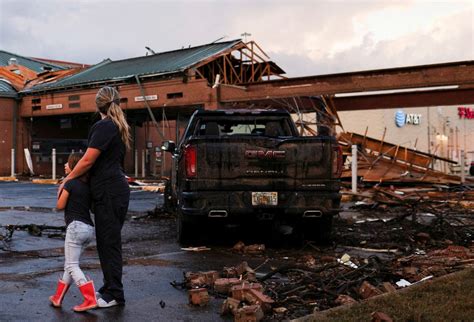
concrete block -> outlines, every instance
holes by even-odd
[[[345,305],[357,303],[357,301],[350,296],[342,294],[336,298],[335,303],[339,305]]]
[[[205,271],[207,272],[203,272],[203,273],[205,277],[206,283],[207,285],[212,287],[217,279],[220,277],[218,272],[216,271]]]
[[[258,305],[249,305],[251,306],[246,306],[242,308],[238,309],[234,317],[234,322],[257,322],[262,320],[264,316],[264,314],[260,306]]]
[[[252,288],[261,292],[263,289],[261,284],[259,283],[240,282],[242,283],[239,284],[231,287],[231,293],[232,297],[241,301],[245,299],[244,297],[244,293]]]
[[[190,304],[200,306],[206,306],[209,302],[209,296],[206,288],[199,288],[197,289],[192,289],[188,291],[189,301]]]
[[[255,289],[249,289],[244,291],[244,300],[253,305],[260,305],[263,311],[266,312],[270,312],[274,303],[273,299],[272,299],[268,296],[264,294],[260,291]]]
[[[225,315],[230,313],[234,315],[235,315],[239,307],[240,303],[240,301],[236,299],[229,297],[224,301],[224,302],[221,309],[221,315]]]
[[[237,278],[219,278],[215,280],[214,285],[214,290],[219,293],[224,294],[229,294],[232,287],[232,286],[240,284],[242,282]]]
[[[254,254],[252,255],[260,254],[264,253],[266,248],[264,244],[255,244],[253,245],[246,246],[243,248],[243,252],[246,254]]]
[[[360,287],[358,292],[360,296],[364,299],[365,299],[378,295],[379,295],[383,293],[377,288],[366,281],[364,281]]]
[[[396,289],[394,285],[393,285],[389,282],[384,282],[381,287],[384,292],[391,293],[396,292]]]

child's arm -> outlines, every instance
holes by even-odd
[[[66,206],[68,200],[69,194],[69,193],[66,189],[62,189],[62,190],[58,198],[56,208],[58,210],[63,210]]]

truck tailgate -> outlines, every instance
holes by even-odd
[[[326,190],[328,181],[332,176],[332,168],[333,146],[337,143],[329,137],[317,137],[277,138],[241,136],[215,139],[203,139],[197,138],[188,142],[197,148],[197,174],[193,186],[200,190],[247,190],[247,188],[254,190],[313,190]]]

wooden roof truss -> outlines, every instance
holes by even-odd
[[[219,84],[235,85],[240,84],[252,83],[279,78],[287,78],[281,75],[285,72],[279,68],[276,64],[269,60],[269,56],[262,50],[260,46],[253,41],[247,43],[241,42],[226,51],[211,57],[194,66],[193,70],[197,79],[207,79],[211,86],[215,84],[217,79]]]

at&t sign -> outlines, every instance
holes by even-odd
[[[416,125],[420,125],[421,121],[421,114],[408,113],[408,114],[401,110],[398,110],[395,114],[395,122],[397,126],[401,128],[402,127],[406,124]]]

